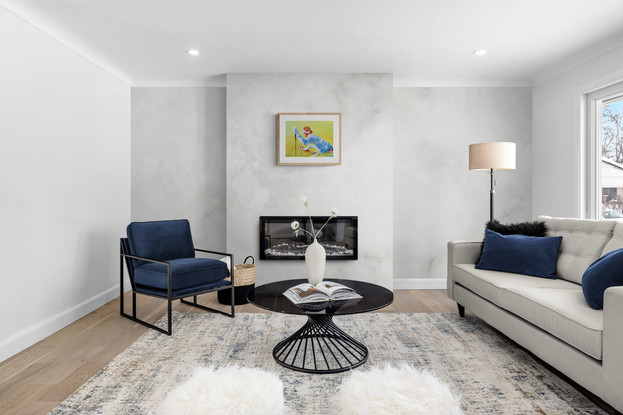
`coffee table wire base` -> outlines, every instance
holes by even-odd
[[[308,321],[296,332],[276,345],[273,351],[273,356],[276,361],[283,366],[294,370],[311,373],[336,373],[346,371],[364,364],[368,357],[368,349],[361,343],[357,341],[342,330],[333,322],[332,316],[320,314],[318,315],[308,315]]]

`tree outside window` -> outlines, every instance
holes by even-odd
[[[602,217],[607,219],[616,218],[623,218],[623,97],[619,97],[615,99],[603,102],[601,109],[601,184],[602,206]]]

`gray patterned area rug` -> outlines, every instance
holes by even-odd
[[[188,379],[196,366],[222,366],[234,364],[245,367],[259,368],[278,374],[283,382],[286,404],[291,414],[337,414],[331,400],[349,372],[331,375],[315,375],[287,370],[274,362],[271,348],[305,323],[307,317],[276,314],[239,314],[233,319],[209,313],[186,314],[175,312],[171,337],[149,330],[135,342],[54,409],[50,414],[155,414],[168,392]],[[579,392],[535,361],[526,353],[496,333],[479,319],[469,316],[460,319],[456,313],[407,314],[371,313],[358,315],[335,317],[335,322],[343,329],[368,347],[370,354],[368,362],[354,371],[389,363],[397,366],[406,362],[418,368],[431,370],[459,396],[465,414],[606,414]]]

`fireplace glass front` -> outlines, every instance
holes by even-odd
[[[306,248],[313,242],[313,238],[305,232],[300,231],[297,237],[291,226],[292,221],[298,221],[301,227],[311,232],[312,222],[316,233],[330,217],[314,216],[310,220],[309,216],[261,216],[260,221],[260,259],[271,260],[285,260],[304,259]],[[357,217],[338,216],[330,220],[317,237],[318,242],[326,249],[327,260],[356,260],[358,256]]]

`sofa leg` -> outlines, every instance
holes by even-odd
[[[458,303],[457,302],[458,310],[460,317],[464,317],[465,315],[465,307]]]

